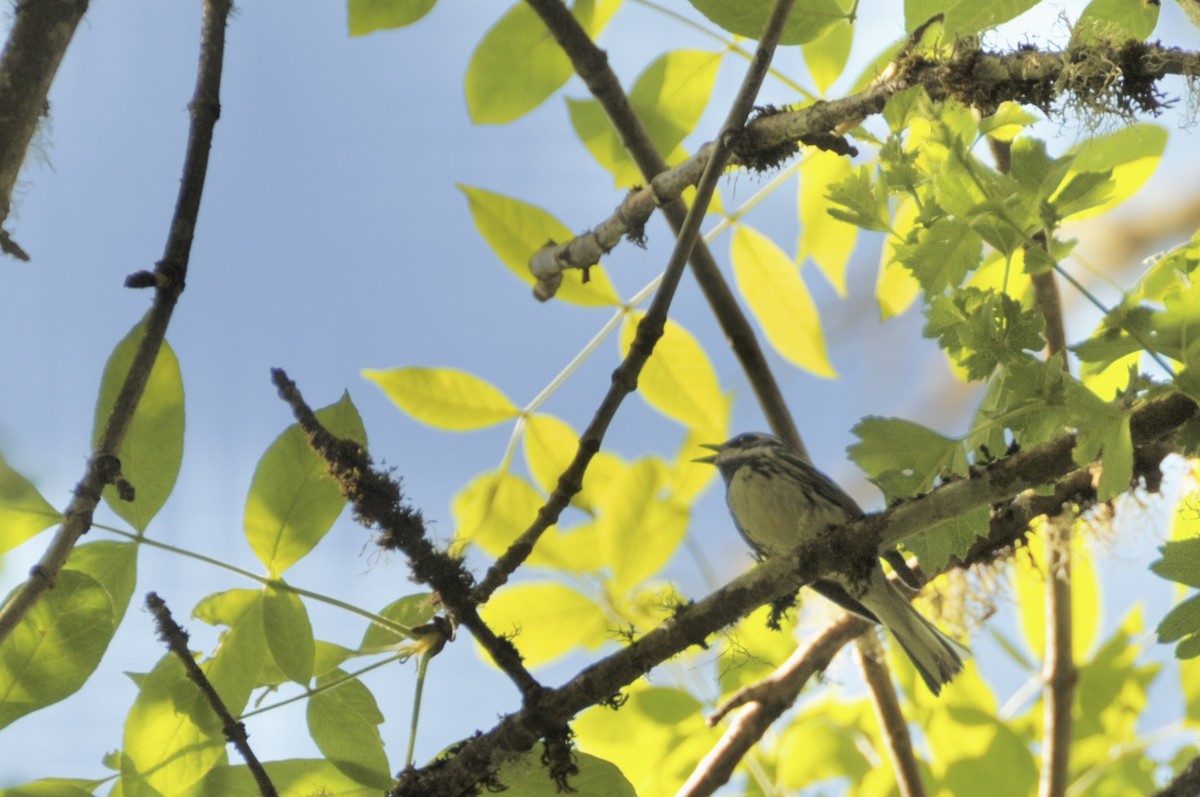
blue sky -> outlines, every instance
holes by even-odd
[[[456,183],[475,185],[541,205],[578,231],[605,219],[623,195],[571,134],[561,93],[520,122],[504,127],[474,127],[467,118],[461,81],[471,50],[504,7],[443,3],[413,28],[349,39],[342,5],[264,1],[241,6],[230,25],[222,107],[187,286],[168,335],[181,361],[187,396],[186,456],[175,492],[150,535],[252,569],[257,567],[240,531],[245,496],[258,456],[291,419],[268,381],[268,368],[285,367],[314,405],[332,403],[347,388],[363,414],[375,457],[395,467],[441,537],[451,537],[450,499],[469,478],[498,464],[509,428],[456,436],[424,427],[398,412],[359,371],[401,365],[450,365],[490,379],[521,405],[537,393],[600,327],[609,312],[534,301],[478,237]],[[186,133],[199,26],[198,3],[94,3],[67,54],[51,94],[51,117],[25,170],[10,230],[34,261],[0,263],[0,452],[61,508],[84,470],[97,385],[106,357],[146,308],[148,294],[121,288],[123,277],[159,259],[174,201]],[[820,304],[838,381],[818,380],[771,357],[815,460],[871,508],[880,500],[844,456],[854,422],[867,414],[903,416],[957,435],[973,408],[971,394],[949,383],[949,370],[931,342],[911,348],[922,322],[915,312],[880,325],[871,299],[878,253],[869,240],[856,253],[844,302],[810,269],[804,274]],[[174,556],[145,549],[134,603],[96,678],[76,695],[5,730],[0,787],[47,775],[101,776],[100,757],[120,745],[121,723],[136,691],[122,671],[147,671],[161,654],[140,596],[156,589],[181,620],[203,594],[250,584]],[[514,690],[460,637],[432,665],[417,754],[423,760],[518,704]],[[402,561],[376,555],[365,532],[344,517],[314,554],[290,573],[291,581],[374,609],[412,590]],[[630,1],[601,41],[626,84],[666,46],[716,48],[715,42]],[[725,387],[736,394],[735,429],[762,428],[762,420],[693,283],[685,277],[674,315],[708,346]],[[634,398],[613,426],[611,445],[626,456],[675,450],[683,431]],[[545,408],[581,428],[590,417],[617,359],[613,340]],[[750,562],[712,489],[694,514],[692,530],[726,578]],[[315,755],[299,707],[266,715],[249,727],[257,751],[265,759]],[[402,763],[414,667],[374,673],[369,680],[390,720],[383,729],[394,768]],[[650,227],[650,250],[620,247],[607,266],[624,297],[655,275],[669,254],[669,235],[657,219]],[[1155,198],[1195,180],[1174,116],[1167,116],[1172,160],[1128,212],[1153,212]],[[851,64],[863,64],[902,30],[899,9],[888,2],[861,17]],[[751,220],[791,252],[796,236],[791,189],[761,205]],[[745,62],[731,57],[722,64],[716,96],[690,145],[711,138]],[[309,606],[320,635],[352,646],[362,627],[323,607]],[[41,536],[4,560],[0,588],[14,586],[45,545]],[[720,189],[727,209],[747,200],[766,179],[741,173]],[[1115,581],[1142,577],[1146,544],[1117,556]],[[1195,33],[1170,5],[1157,31],[1194,47]],[[1143,579],[1136,591],[1111,595],[1109,625],[1132,594],[1170,595],[1160,581]],[[1041,126],[1059,152],[1083,134],[1070,122]],[[806,77],[798,52],[782,51],[776,65],[795,76]],[[696,568],[680,560],[671,572],[699,590]],[[211,650],[211,631],[193,620],[193,644]],[[1052,31],[1052,13],[1013,29]],[[762,100],[781,103],[795,99],[775,84]],[[550,684],[568,676],[575,661],[547,670]],[[584,86],[573,80],[564,93],[584,97]],[[713,246],[724,263],[728,239]]]

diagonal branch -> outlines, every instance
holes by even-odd
[[[244,723],[235,719],[211,682],[197,663],[187,645],[189,638],[187,632],[176,623],[164,601],[155,592],[146,595],[145,604],[154,617],[159,637],[182,664],[189,679],[193,681],[221,722],[227,740],[233,744],[247,764],[263,797],[277,797],[278,793],[265,770],[250,746]]]
[[[655,177],[668,171],[668,166],[608,64],[606,54],[597,47],[577,20],[560,0],[525,0],[547,26],[571,61],[574,68],[603,108],[647,183],[653,186]],[[703,293],[742,367],[772,430],[807,457],[807,452],[752,327],[737,303],[710,250],[702,240],[696,240],[689,263]],[[676,236],[680,235],[687,213],[686,204],[677,196],[662,203],[664,215]],[[546,299],[553,295],[546,285],[539,284],[537,296]]]
[[[44,0],[13,4],[13,24],[0,63],[0,251],[27,262],[30,258],[2,227],[9,215],[13,191],[28,149],[42,117],[49,114],[48,93],[60,63],[79,23],[88,7],[88,0]]]
[[[890,672],[884,660],[884,650],[874,630],[857,637],[856,654],[871,696],[871,700],[881,732],[882,741],[890,759],[900,793],[904,797],[924,797],[926,792],[912,744],[912,738],[902,712]]]
[[[202,196],[215,124],[220,112],[219,95],[225,44],[225,30],[232,0],[205,0],[197,81],[189,109],[192,116],[178,197],[163,256],[153,272],[140,272],[127,277],[126,287],[155,286],[155,298],[144,323],[144,334],[86,470],[64,514],[64,521],[37,565],[0,612],[0,642],[7,638],[41,597],[54,583],[79,538],[91,528],[93,514],[105,485],[117,482],[120,478],[119,450],[161,347],[175,304],[184,288],[190,252]]]
[[[1024,492],[1069,477],[1059,499],[1065,501],[1078,486],[1078,470],[1070,456],[1075,444],[1074,436],[1067,436],[987,464],[975,478],[952,482],[918,498],[868,516],[830,534],[763,562],[703,599],[680,608],[674,617],[619,651],[587,667],[561,687],[546,690],[536,702],[506,716],[494,728],[465,742],[455,757],[406,773],[394,795],[457,795],[491,771],[493,756],[514,754],[529,750],[546,730],[559,727],[587,707],[611,700],[622,689],[664,661],[694,645],[705,646],[708,636],[771,600],[793,593],[806,583],[837,570],[852,570],[855,562],[874,561],[878,550],[974,508],[1011,500]],[[1135,446],[1147,446],[1163,453],[1167,448],[1158,444],[1200,412],[1195,401],[1177,392],[1147,402],[1131,414],[1131,435]],[[1050,495],[1016,502],[1012,512],[1019,518]],[[1006,512],[995,527],[1011,532],[1019,527]],[[988,552],[977,546],[972,555],[986,556]]]

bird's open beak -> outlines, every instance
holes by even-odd
[[[691,461],[699,463],[715,464],[717,455],[715,452],[713,455],[696,458]],[[720,451],[721,447],[720,445],[712,444],[700,444],[700,447],[716,452]]]

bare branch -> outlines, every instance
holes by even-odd
[[[48,93],[59,65],[79,23],[88,7],[88,0],[44,0],[40,2],[15,3],[13,7],[14,21],[0,63],[0,228],[9,216],[13,191],[28,150],[41,118],[49,113]],[[0,250],[18,259],[28,261],[30,256],[4,230],[0,229]]]
[[[1155,797],[1193,797],[1200,792],[1200,756],[1192,759],[1188,764],[1172,781],[1168,786],[1156,793]]]
[[[275,797],[278,793],[250,746],[245,726],[233,716],[214,687],[193,657],[188,647],[188,633],[174,621],[166,604],[155,592],[146,595],[146,605],[154,617],[159,637],[183,665],[189,679],[194,682],[222,723],[223,731],[228,741],[232,743],[245,761],[256,782],[263,797]]]
[[[205,0],[198,73],[193,99],[189,106],[192,117],[179,192],[163,256],[152,274],[143,271],[128,277],[126,284],[145,285],[147,275],[155,288],[155,298],[144,323],[144,334],[84,475],[64,513],[64,522],[28,578],[0,611],[0,642],[7,638],[55,580],[79,538],[91,528],[93,514],[105,486],[120,479],[119,451],[160,349],[177,300],[184,289],[192,241],[206,175],[214,128],[219,114],[219,96],[225,41],[225,29],[231,5],[230,0]]]
[[[912,740],[907,723],[902,713],[890,672],[884,660],[884,652],[876,632],[872,630],[858,637],[856,647],[857,658],[871,695],[871,702],[880,726],[883,743],[891,761],[899,790],[903,797],[923,797],[926,793],[912,745]]]

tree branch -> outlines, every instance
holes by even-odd
[[[154,617],[159,637],[183,665],[189,679],[194,682],[222,723],[223,731],[228,741],[232,743],[245,761],[258,786],[259,792],[265,797],[277,797],[278,793],[250,746],[244,723],[235,719],[210,681],[194,659],[188,647],[188,633],[174,621],[166,604],[155,592],[147,593],[145,604]]]
[[[606,54],[599,49],[561,0],[526,0],[547,26],[607,115],[647,183],[653,185],[655,176],[667,172],[669,168],[608,64]],[[755,333],[736,300],[707,245],[701,240],[696,241],[689,262],[700,286],[723,332],[742,367],[772,430],[807,458],[807,452],[779,387],[762,351]],[[677,196],[662,203],[664,215],[677,237],[681,233],[687,213],[686,204]],[[548,299],[554,294],[539,282],[538,298]]]
[[[9,215],[13,191],[28,149],[42,117],[49,114],[48,93],[59,65],[79,23],[88,7],[88,0],[43,0],[39,2],[14,3],[12,11],[14,18],[8,41],[0,58],[0,251],[27,262],[30,256],[2,228]]]
[[[1193,797],[1200,792],[1200,756],[1192,759],[1184,769],[1163,789],[1157,792],[1155,797]]]
[[[882,741],[890,759],[900,793],[904,797],[923,797],[926,793],[912,745],[912,738],[900,707],[890,672],[884,660],[884,652],[876,632],[872,630],[859,636],[856,643],[856,656],[871,695],[871,701],[881,732]]]
[[[963,49],[947,60],[935,61],[909,55],[899,60],[886,78],[858,94],[797,109],[760,115],[747,125],[745,138],[730,162],[762,169],[764,160],[775,165],[795,151],[797,142],[822,140],[843,127],[880,112],[893,92],[919,84],[935,99],[953,98],[988,112],[1001,102],[1011,100],[1047,109],[1068,94],[1076,92],[1089,103],[1084,110],[1093,115],[1108,113],[1129,117],[1135,111],[1154,112],[1155,82],[1168,75],[1200,76],[1200,54],[1130,41],[1122,44],[1104,43],[1074,46],[1065,51],[1018,50],[1007,54]],[[648,186],[630,194],[612,216],[570,241],[545,247],[532,255],[530,269],[549,296],[565,268],[585,268],[595,264],[625,237],[644,226],[656,208],[676,199],[698,179],[714,145],[704,144],[693,157],[655,177]],[[1099,105],[1091,81],[1108,76],[1111,94],[1105,105]]]
[[[54,583],[79,538],[91,528],[93,514],[105,486],[120,480],[119,451],[162,344],[175,304],[184,288],[193,237],[205,181],[214,128],[219,115],[219,96],[225,41],[225,28],[231,5],[230,0],[205,0],[197,81],[190,107],[191,120],[180,188],[162,260],[157,263],[154,272],[138,272],[127,277],[126,287],[156,286],[154,300],[145,320],[144,334],[84,474],[64,514],[64,521],[37,565],[0,612],[0,642],[7,638],[41,597]]]
[[[545,730],[559,727],[588,706],[607,703],[623,688],[664,661],[694,645],[704,645],[709,635],[775,598],[791,594],[813,580],[838,570],[853,570],[853,563],[874,559],[880,550],[949,518],[978,507],[991,505],[1067,476],[1074,483],[1079,473],[1071,458],[1074,436],[1067,436],[985,465],[977,477],[948,483],[928,494],[866,517],[786,553],[768,559],[701,600],[681,607],[675,616],[621,650],[585,668],[561,687],[546,690],[535,703],[506,716],[492,729],[465,742],[454,757],[407,773],[394,795],[458,795],[490,771],[494,755],[516,754],[530,749]],[[1172,393],[1138,407],[1130,416],[1133,444],[1163,451],[1167,448],[1156,444],[1198,413],[1197,403],[1182,394]],[[994,528],[1011,536],[1014,527],[1007,509]],[[1019,517],[1037,502],[1021,500],[1011,514]],[[985,559],[990,551],[977,546],[973,553]],[[1074,484],[1064,487],[1063,496],[1068,495]],[[1006,537],[1000,544],[1012,544]]]

